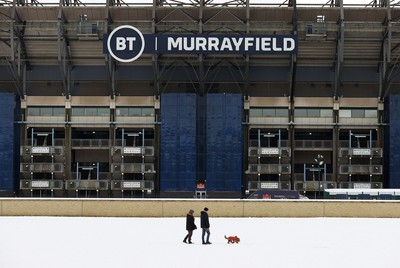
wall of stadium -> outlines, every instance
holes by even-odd
[[[180,200],[150,199],[144,200],[100,199],[0,199],[0,216],[67,216],[90,217],[184,217],[189,209],[195,209],[195,215],[199,215],[200,211],[205,207],[209,207],[209,213],[211,217],[360,217],[383,218],[396,218],[400,217],[400,207],[398,201],[319,201],[261,200],[257,201],[241,200]]]

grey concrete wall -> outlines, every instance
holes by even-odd
[[[189,209],[194,209],[196,217],[204,207],[208,207],[210,216],[215,217],[367,217],[400,218],[400,201],[352,201],[336,200],[314,201],[308,200],[304,201],[280,200],[232,200],[186,199],[177,200],[173,199],[37,199],[5,198],[0,200],[0,216],[69,216],[92,217],[180,217],[185,216]]]

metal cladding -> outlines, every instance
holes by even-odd
[[[14,155],[19,151],[13,151],[15,150],[14,146],[15,142],[14,119],[15,108],[14,94],[6,93],[0,93],[0,191],[14,191],[14,174],[15,160]]]

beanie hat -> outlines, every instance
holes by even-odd
[[[206,207],[205,206],[204,211],[208,211],[208,208]]]

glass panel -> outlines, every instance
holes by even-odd
[[[356,109],[352,109],[354,110],[351,110],[351,117],[354,118],[365,118],[365,110]]]
[[[368,118],[377,118],[378,116],[378,111],[376,110],[365,110],[365,117]]]
[[[323,109],[320,110],[320,115],[321,117],[330,118],[333,116],[333,110]]]
[[[89,107],[85,108],[85,115],[88,116],[97,116],[97,108],[87,108]]]
[[[155,116],[154,115],[154,109],[152,108],[142,108],[142,116],[151,117]]]
[[[100,107],[102,108],[98,108],[97,111],[98,116],[102,116],[107,117],[110,115],[110,111],[109,108],[108,108]]]
[[[307,112],[307,116],[310,117],[320,117],[320,110],[318,109],[308,109]]]
[[[116,116],[129,116],[129,108],[117,108],[116,111]]]
[[[72,108],[72,116],[84,116],[85,114],[85,108],[79,107],[75,107],[77,108]]]
[[[294,113],[295,117],[307,117],[307,109],[301,108],[297,108],[299,109],[295,109]]]
[[[31,116],[39,116],[40,114],[40,108],[36,107],[34,108],[28,108],[28,115]]]
[[[351,118],[351,110],[339,110],[339,117],[346,118]]]
[[[284,108],[277,108],[276,111],[276,117],[288,117],[288,109]]]
[[[141,116],[141,108],[129,108],[129,116]]]
[[[40,115],[43,116],[52,116],[53,114],[53,109],[50,107],[41,107],[40,110]]]
[[[259,108],[252,108],[254,109],[250,109],[249,114],[250,117],[262,117],[262,112],[263,110]]]
[[[53,116],[64,116],[65,114],[65,108],[61,107],[54,107],[53,110]]]
[[[268,108],[264,108],[266,109],[263,109],[263,117],[275,117],[275,109]]]

